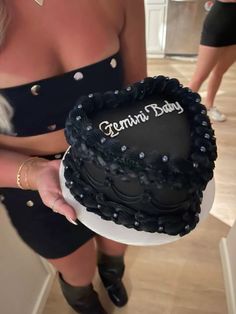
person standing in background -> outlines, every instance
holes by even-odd
[[[197,65],[195,71],[189,84],[189,88],[196,92],[198,92],[202,84],[208,77],[210,75],[208,83],[205,104],[208,109],[208,114],[212,121],[217,121],[221,122],[226,120],[226,116],[218,110],[214,103],[216,95],[222,81],[223,76],[225,73],[236,60],[236,0],[217,0],[212,7],[204,22],[198,55]]]

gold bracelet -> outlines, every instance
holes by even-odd
[[[18,172],[17,170],[16,181],[17,185],[20,189],[25,190],[30,189],[28,181],[28,174],[25,175],[25,179],[26,187],[23,186],[21,182],[21,174],[22,170],[26,164],[30,161],[34,159],[36,159],[39,157],[31,157],[23,161],[19,167]]]

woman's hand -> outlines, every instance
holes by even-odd
[[[29,175],[28,179],[30,187],[38,191],[42,200],[44,204],[50,208],[55,212],[65,216],[67,220],[76,225],[76,219],[77,219],[75,211],[69,204],[67,204],[62,195],[60,185],[59,176],[60,160],[48,161],[40,158],[36,159],[28,173]]]

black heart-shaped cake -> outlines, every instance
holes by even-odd
[[[85,207],[87,211],[95,213],[104,219],[139,231],[163,233],[170,235],[185,235],[195,228],[199,220],[202,197],[207,184],[213,177],[214,162],[217,156],[215,136],[208,117],[206,108],[201,104],[201,100],[199,95],[182,86],[177,79],[171,79],[161,76],[147,78],[130,86],[125,89],[92,94],[80,97],[76,105],[70,113],[66,123],[65,134],[70,147],[63,161],[65,170],[64,174],[67,187],[75,199]]]

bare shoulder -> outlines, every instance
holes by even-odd
[[[103,9],[107,17],[110,18],[110,23],[116,26],[117,27],[117,31],[120,32],[123,27],[125,20],[125,14],[126,4],[126,0],[100,0],[100,5]]]
[[[141,16],[144,10],[144,0],[100,0],[100,3],[113,19],[113,21],[117,21],[117,25],[121,28],[125,27],[125,23],[127,19],[131,20],[131,18],[135,19],[140,16],[141,13]],[[140,24],[142,24],[142,20],[141,18]],[[136,24],[140,21],[136,20]]]

